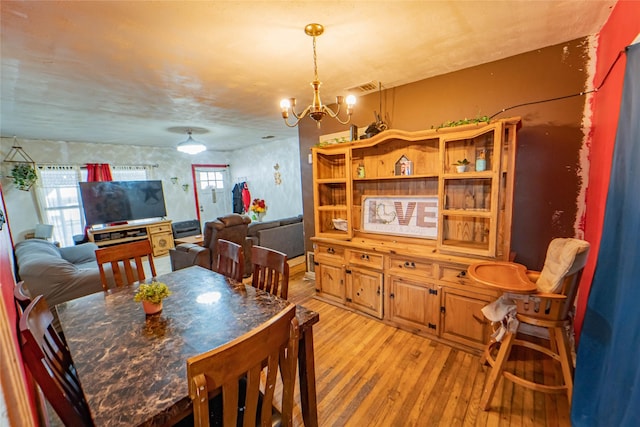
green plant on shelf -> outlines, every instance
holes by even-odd
[[[465,118],[460,120],[444,122],[437,127],[437,129],[449,127],[455,127],[457,126],[478,123],[490,123],[490,117],[485,115],[483,116],[479,116],[475,118],[469,119]]]

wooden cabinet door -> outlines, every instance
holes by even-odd
[[[345,277],[344,267],[320,262],[316,267],[316,291],[319,296],[341,303],[345,303],[345,290],[344,275]]]
[[[442,288],[441,331],[441,338],[453,341],[479,349],[483,349],[487,341],[490,334],[491,328],[490,322],[485,318],[481,311],[482,307],[491,302],[491,298],[488,296],[467,291],[444,287]]]
[[[426,332],[434,335],[438,333],[438,326],[439,293],[435,285],[421,281],[394,276],[389,276],[389,292],[387,308],[387,312],[388,320],[405,328],[410,330]]]
[[[350,266],[346,271],[347,286],[346,297],[347,305],[358,310],[376,317],[382,319],[383,315],[383,276],[382,272],[354,267]]]
[[[173,249],[174,245],[173,236],[171,232],[164,232],[162,233],[150,234],[151,242],[154,256],[159,256],[167,254],[172,247]]]

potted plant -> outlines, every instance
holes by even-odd
[[[138,302],[142,302],[144,311],[147,315],[159,313],[162,309],[162,303],[163,299],[169,296],[171,292],[165,283],[161,282],[153,281],[150,283],[141,283],[134,297],[134,301]]]
[[[470,163],[465,157],[464,159],[460,160],[457,161],[455,165],[458,173],[461,173],[466,171],[467,167]]]
[[[14,185],[19,189],[24,191],[28,191],[33,185],[37,180],[37,175],[35,169],[31,164],[25,163],[19,163],[14,166],[11,171],[11,175],[10,175],[13,180]]]

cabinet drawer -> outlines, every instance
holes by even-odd
[[[345,251],[344,247],[336,246],[329,244],[317,244],[315,251],[315,257],[316,261],[321,261],[323,260],[331,262],[330,261],[341,263],[344,263],[344,255]]]
[[[445,282],[453,283],[463,285],[475,285],[475,283],[467,274],[467,270],[468,266],[464,265],[439,265],[439,279]]]
[[[165,232],[171,232],[172,230],[170,224],[163,224],[159,225],[149,226],[148,229],[149,234],[153,234]]]
[[[375,254],[363,251],[350,250],[347,259],[348,263],[350,264],[368,267],[381,270],[383,267],[383,255],[379,254]]]
[[[392,273],[417,275],[423,277],[434,278],[434,264],[431,262],[395,255],[390,255],[390,269]]]

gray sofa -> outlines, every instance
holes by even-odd
[[[253,222],[249,224],[247,234],[247,239],[251,240],[252,246],[256,245],[265,247],[285,253],[289,259],[299,256],[304,254],[304,232],[303,215],[278,220],[262,222]]]
[[[53,308],[56,304],[94,293],[103,291],[95,255],[95,251],[98,247],[93,243],[85,243],[70,247],[58,248],[52,243],[44,240],[30,239],[16,244],[14,250],[17,268],[18,279],[24,281],[26,288],[31,296],[43,295],[55,316]],[[59,330],[58,322],[56,318],[54,325]]]

